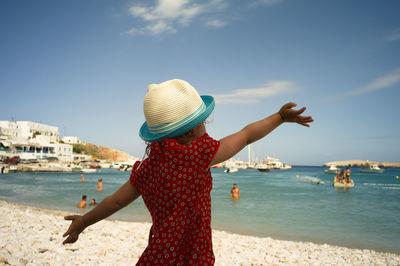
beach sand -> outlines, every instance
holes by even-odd
[[[63,216],[71,213],[23,206],[17,204],[0,201],[0,265],[134,265],[146,246],[150,224],[107,220],[102,221],[88,228],[80,235],[80,239],[75,244],[62,245],[63,239],[62,235],[68,227],[70,222],[64,220]],[[305,242],[283,241],[266,238],[233,234],[213,230],[213,242],[216,261],[216,265],[400,265],[400,255],[369,250],[361,250],[335,246]]]

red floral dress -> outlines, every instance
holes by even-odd
[[[141,165],[137,162],[134,166],[130,178],[130,182],[140,193],[152,217],[153,224],[150,231],[149,243],[136,265],[213,265],[215,260],[212,248],[211,221],[211,199],[212,179],[209,165],[219,146],[219,142],[204,134],[203,136],[183,146],[173,139],[164,139],[161,143],[157,142],[152,143],[149,157],[143,161]]]

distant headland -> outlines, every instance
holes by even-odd
[[[365,167],[369,165],[378,165],[379,167],[390,168],[400,168],[400,163],[390,162],[380,162],[364,160],[349,160],[345,161],[335,161],[326,163],[323,165],[328,167],[334,165],[334,166],[343,167]]]

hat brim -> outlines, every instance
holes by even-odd
[[[139,131],[139,135],[143,140],[147,141],[152,142],[160,140],[167,138],[171,138],[176,137],[192,129],[198,125],[206,119],[212,112],[215,106],[215,102],[213,97],[206,95],[201,96],[201,97],[206,107],[205,111],[201,113],[192,119],[183,124],[178,128],[173,131],[169,132],[157,133],[152,133],[149,129],[147,122],[144,122]]]

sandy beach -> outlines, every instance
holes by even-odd
[[[0,201],[0,265],[133,265],[138,259],[146,245],[150,224],[108,220],[102,221],[85,230],[76,243],[62,246],[63,239],[62,235],[70,223],[64,220],[63,216],[70,213],[23,206],[17,204]],[[396,254],[378,252],[371,250],[361,250],[335,246],[305,242],[282,241],[266,238],[233,234],[213,230],[213,241],[216,260],[216,265],[400,265],[400,255]]]

